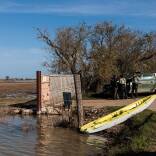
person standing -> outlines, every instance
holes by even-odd
[[[118,99],[119,95],[118,97],[118,80],[116,76],[117,75],[113,75],[112,79],[111,80],[111,85],[113,89],[113,99]]]
[[[122,99],[127,98],[127,94],[126,83],[126,78],[122,75],[120,75],[119,83],[120,85],[120,89],[121,97]]]
[[[139,78],[136,74],[134,74],[132,80],[132,98],[135,97],[137,98],[138,94],[138,90]]]

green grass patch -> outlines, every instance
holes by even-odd
[[[156,112],[154,112],[150,110],[146,110],[141,113],[133,117],[122,124],[124,127],[115,138],[112,139],[114,140],[109,150],[109,155],[126,155],[131,153],[132,154],[136,154],[140,153],[153,151],[152,147],[155,146],[156,148]]]

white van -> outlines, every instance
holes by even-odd
[[[156,73],[143,73],[145,74],[141,74],[139,77],[138,92],[139,93],[152,93],[156,92]]]

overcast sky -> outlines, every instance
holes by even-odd
[[[35,70],[43,70],[42,66],[42,62],[45,60],[46,54],[44,51],[44,47],[42,43],[36,39],[36,33],[35,28],[39,27],[44,29],[48,29],[54,37],[55,32],[57,28],[66,26],[71,25],[75,25],[80,23],[85,22],[89,24],[93,24],[97,22],[106,21],[111,21],[116,24],[124,24],[129,27],[138,30],[145,31],[143,32],[156,31],[156,0],[90,0],[26,0],[0,0],[0,77],[4,77],[8,75],[12,77],[35,77]]]

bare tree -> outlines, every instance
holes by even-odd
[[[115,25],[111,22],[103,22],[90,26],[83,24],[76,27],[69,27],[58,29],[55,38],[51,38],[48,32],[38,29],[38,37],[48,46],[49,50],[49,55],[48,62],[44,63],[45,66],[51,70],[49,71],[60,73],[66,73],[79,74],[81,75],[82,89],[84,92],[92,89],[97,92],[102,91],[103,85],[109,82],[112,75],[129,74],[139,71],[142,72],[156,72],[156,34],[152,32],[150,33],[144,33],[137,31],[135,31],[122,25]],[[76,88],[79,84],[75,84]],[[73,79],[76,79],[75,75]],[[79,111],[81,108],[78,108]]]
[[[156,65],[154,61],[155,58],[156,46],[155,34],[151,33],[144,34],[144,33],[137,31],[135,31],[122,25],[122,26],[113,25],[111,22],[105,22],[97,24],[92,28],[92,32],[89,38],[90,43],[91,47],[90,52],[90,66],[92,66],[92,70],[94,71],[92,74],[94,78],[92,80],[92,84],[96,84],[97,90],[101,89],[103,85],[103,82],[109,82],[109,81],[113,74],[120,75],[118,74],[123,74],[127,75],[138,71],[143,72],[151,72],[156,70]]]
[[[48,32],[46,31],[40,31],[42,30],[38,29],[38,38],[40,39],[49,47],[50,53],[53,57],[53,59],[55,58],[57,66],[57,68],[61,68],[59,70],[65,71],[64,70],[65,68],[67,72],[68,71],[71,72],[74,76],[75,88],[77,104],[78,116],[79,127],[81,127],[83,124],[83,111],[82,98],[80,85],[81,85],[78,74],[82,73],[81,72],[82,66],[84,64],[85,58],[86,44],[85,46],[86,32],[86,28],[84,24],[81,25],[77,27],[71,27],[60,29],[58,30],[55,38],[51,38]]]
[[[91,46],[90,55],[91,59],[90,62],[92,65],[94,73],[94,85],[96,81],[96,90],[97,92],[101,91],[103,86],[103,82],[107,82],[111,79],[110,78],[112,75],[117,73],[115,61],[116,59],[115,51],[117,26],[112,24],[111,22],[104,22],[95,25],[92,30],[92,34],[89,41],[90,41]]]
[[[151,32],[152,33],[148,33],[143,36],[144,43],[143,50],[143,52],[144,50],[143,55],[141,55],[138,61],[142,63],[140,64],[143,64],[143,71],[150,72],[156,72],[156,60],[155,62],[156,56],[156,34]]]

